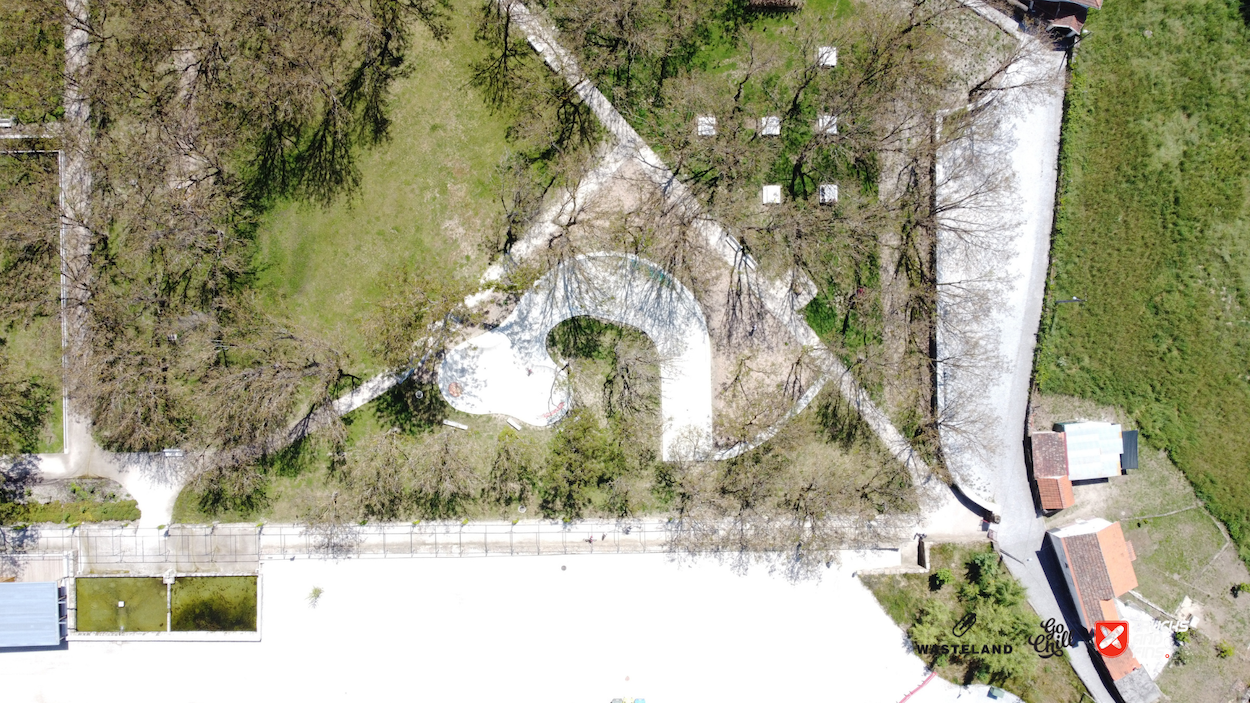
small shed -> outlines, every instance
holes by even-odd
[[[715,116],[711,115],[698,115],[696,118],[696,131],[698,136],[715,136],[717,132],[716,130],[717,120]]]
[[[762,200],[763,204],[780,204],[782,201],[781,185],[764,185],[762,189]]]
[[[1139,465],[1138,460],[1138,430],[1128,430],[1122,432],[1123,453],[1121,455],[1121,465],[1123,469],[1138,469]]]
[[[760,118],[759,123],[760,134],[764,136],[779,136],[781,132],[781,117],[774,115],[771,115]]]
[[[61,620],[60,591],[57,582],[18,582],[14,583],[0,583],[0,648],[58,646],[61,641]]]

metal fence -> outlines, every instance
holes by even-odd
[[[0,529],[0,554],[15,556],[45,554],[72,554],[74,575],[107,574],[159,574],[171,569],[179,573],[256,573],[261,559],[342,558],[490,557],[558,554],[653,553],[671,551],[671,530],[667,521],[600,522],[594,521],[572,523],[528,521],[515,523],[497,522],[309,526],[288,524],[248,525],[236,524],[177,526],[162,529],[86,525],[74,528],[32,526],[22,530]]]

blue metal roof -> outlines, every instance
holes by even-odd
[[[16,647],[58,646],[61,641],[59,590],[57,582],[21,582],[17,583],[0,583],[0,648]]]

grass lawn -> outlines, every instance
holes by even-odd
[[[986,545],[964,545],[944,544],[931,548],[930,574],[919,574],[866,576],[862,579],[892,619],[915,640],[925,637],[919,634],[919,623],[939,612],[945,615],[938,625],[936,641],[959,644],[979,643],[1011,644],[1019,672],[1006,680],[994,682],[1031,703],[1079,703],[1088,694],[1065,657],[1039,658],[1027,640],[1043,632],[1040,620],[1024,600],[1005,608],[1008,618],[1015,624],[999,633],[982,631],[997,620],[984,616],[1000,607],[976,605],[976,600],[960,597],[959,593],[977,589],[977,574],[970,564],[977,554],[987,554],[992,562],[999,558]],[[975,663],[944,655],[921,654],[942,678],[961,685],[983,679]],[[980,613],[976,624],[962,637],[956,638],[951,633],[951,626],[974,608]],[[933,577],[943,569],[949,570],[952,581],[938,587]],[[1004,567],[999,566],[996,578],[1014,583]],[[1010,656],[989,654],[988,658]]]
[[[77,630],[99,632],[134,631],[166,631],[167,589],[160,578],[107,577],[75,578],[77,617]],[[124,607],[118,607],[119,602],[124,603]]]
[[[1250,439],[1250,377],[1245,363],[1250,353],[1250,114],[1250,34],[1234,0],[1189,1],[1129,0],[1092,12],[1074,62],[1061,151],[1061,179],[1049,298],[1080,296],[1089,302],[1047,309],[1037,364],[1037,379],[1042,392],[1080,396],[1125,408],[1151,445],[1164,449],[1235,538],[1241,558],[1250,561]]]
[[[39,317],[27,326],[16,323],[6,328],[0,328],[0,338],[5,339],[5,349],[13,365],[13,370],[23,377],[35,380],[49,389],[52,398],[40,436],[37,453],[55,453],[63,451],[62,427],[63,423],[62,405],[61,332],[59,317]]]
[[[0,524],[20,524],[57,523],[74,525],[86,522],[102,522],[109,521],[136,522],[142,515],[134,499],[106,502],[88,501],[36,503],[8,503],[0,504]]]
[[[62,400],[61,331],[58,303],[59,296],[58,223],[55,205],[59,186],[57,158],[54,154],[0,156],[0,198],[14,207],[14,212],[6,212],[0,227],[6,228],[0,246],[0,354],[9,359],[9,376],[34,383],[50,400],[42,427],[27,450],[43,453],[62,452]],[[0,103],[0,117],[5,114]]]
[[[257,578],[252,576],[239,577],[212,576],[179,578],[175,580],[172,590],[172,631],[255,631],[257,626]]]
[[[278,318],[322,334],[353,356],[353,368],[362,374],[380,370],[361,332],[362,323],[383,296],[386,283],[403,267],[436,271],[442,275],[478,277],[489,262],[480,242],[495,226],[500,209],[495,169],[506,152],[504,119],[490,114],[476,91],[468,86],[470,62],[478,57],[479,47],[473,40],[472,16],[479,3],[460,0],[453,2],[453,30],[446,42],[438,43],[423,29],[417,30],[409,56],[411,74],[395,83],[391,106],[393,122],[389,140],[360,158],[362,180],[358,194],[326,206],[295,202],[280,204],[265,216],[259,231],[255,263],[259,272],[256,283],[268,311]]]
[[[35,7],[36,3],[7,2],[0,5],[0,117],[16,117],[21,123],[36,123],[58,118],[61,114],[61,96],[63,92],[64,30],[60,22],[61,14]]]

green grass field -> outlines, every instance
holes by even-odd
[[[1050,299],[1080,296],[1089,302],[1046,311],[1036,377],[1042,392],[1082,396],[1126,408],[1152,446],[1164,448],[1237,541],[1242,559],[1250,561],[1250,412],[1250,313],[1250,55],[1250,34],[1234,0],[1176,2],[1124,0],[1090,13],[1089,33],[1076,52],[1065,120]]]
[[[361,185],[356,195],[326,206],[295,202],[280,204],[264,217],[258,234],[257,285],[266,310],[275,317],[323,335],[353,356],[353,368],[362,374],[380,370],[361,332],[362,323],[385,293],[385,284],[404,267],[436,272],[440,275],[477,277],[489,262],[481,241],[494,230],[500,209],[495,170],[507,151],[504,118],[490,114],[475,90],[468,86],[470,65],[481,49],[473,40],[472,16],[478,4],[463,0],[453,3],[452,34],[444,43],[436,42],[425,29],[417,30],[409,55],[410,75],[396,82],[392,95],[390,140],[361,156]]]
[[[240,577],[213,576],[179,578],[175,580],[172,590],[172,631],[255,631],[257,627],[257,578],[250,576]]]
[[[37,123],[57,118],[62,114],[61,95],[64,88],[63,73],[64,47],[63,28],[59,21],[61,15],[52,9],[56,5],[48,4],[43,8],[33,7],[34,3],[11,2],[0,5],[0,116],[17,118],[21,123]]]
[[[130,631],[166,631],[167,589],[160,578],[107,577],[77,578],[75,582],[78,631],[107,632]]]

